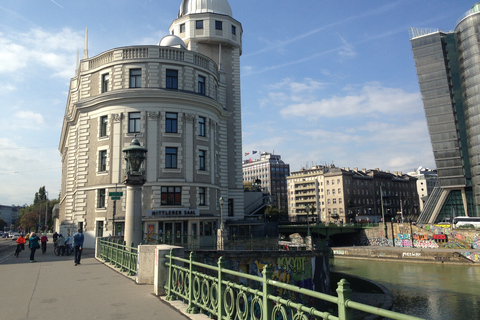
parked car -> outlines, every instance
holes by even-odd
[[[4,233],[2,236],[2,238],[8,238],[9,234],[8,233]]]
[[[19,233],[15,233],[14,235],[13,233],[12,240],[17,240],[20,236],[20,234]]]

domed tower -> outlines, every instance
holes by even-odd
[[[194,75],[198,80],[200,86],[204,85],[206,90],[214,93],[214,97],[224,106],[224,120],[219,125],[219,134],[227,138],[227,154],[217,154],[220,168],[227,168],[228,172],[218,173],[221,188],[220,195],[224,198],[228,198],[228,215],[242,218],[243,216],[242,149],[241,108],[240,62],[240,56],[242,52],[242,24],[234,19],[231,8],[227,0],[182,0],[177,19],[173,21],[169,29],[170,33],[182,39],[188,49],[202,54],[212,59],[218,64],[219,81],[214,81],[201,75]]]

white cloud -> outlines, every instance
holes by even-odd
[[[281,110],[282,117],[289,117],[294,116],[299,117],[303,117],[315,120],[324,117],[365,116],[371,116],[376,117],[380,115],[410,114],[415,113],[422,109],[421,95],[417,92],[413,93],[409,93],[399,88],[389,88],[381,86],[379,83],[368,83],[358,90],[351,89],[349,93],[344,96],[335,96],[327,98],[313,100],[309,97],[300,103],[290,104]]]
[[[0,83],[0,95],[6,94],[17,89],[16,88],[14,85],[6,83]]]
[[[29,122],[29,127],[31,124],[35,124],[39,125],[44,124],[44,119],[42,115],[41,114],[30,111],[19,111],[14,114],[14,117],[22,122]]]
[[[33,29],[26,33],[0,33],[0,63],[0,74],[16,71],[23,68],[44,67],[52,70],[52,76],[67,77],[71,77],[75,64],[75,59],[77,50],[83,47],[83,33],[74,31],[68,28],[65,28],[58,32],[50,33],[38,28]]]
[[[343,44],[343,45],[339,51],[339,56],[341,60],[347,59],[348,58],[352,58],[356,56],[356,52],[355,52],[353,44],[347,42],[344,38],[340,36],[340,39]]]

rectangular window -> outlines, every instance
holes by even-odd
[[[166,146],[165,152],[166,162],[166,166],[164,167],[169,168],[176,169],[177,167],[177,148],[167,147]]]
[[[198,123],[199,125],[199,136],[205,137],[206,135],[206,118],[204,117],[199,117]]]
[[[99,172],[103,172],[106,171],[107,163],[107,151],[105,150],[101,150],[99,153]]]
[[[109,74],[107,73],[108,74],[103,74],[102,77],[102,93],[107,92],[108,90],[109,78]]]
[[[204,150],[199,150],[199,170],[203,170],[202,171],[206,170],[205,163],[206,155],[206,151]]]
[[[205,188],[201,187],[199,189],[199,204],[202,205],[206,205],[206,200],[205,202],[206,196],[206,192]]]
[[[206,78],[203,76],[198,76],[198,93],[205,95],[205,84]]]
[[[184,33],[185,31],[185,24],[181,24],[180,27],[180,33]]]
[[[100,119],[100,137],[104,137],[107,136],[107,130],[108,120],[108,116],[102,116]]]
[[[142,75],[141,69],[130,69],[129,72],[130,76],[130,80],[129,85],[130,83],[130,88],[140,88],[141,86],[141,73]]]
[[[106,193],[105,189],[98,189],[97,192],[97,208],[105,208],[105,199]]]
[[[203,20],[197,20],[196,23],[196,29],[203,29]]]
[[[177,133],[177,128],[178,114],[176,113],[168,113],[167,111],[166,116],[166,133]]]
[[[181,205],[181,187],[174,187],[170,186],[172,187],[162,187],[161,190],[161,205]]]
[[[130,133],[139,133],[140,131],[140,121],[141,117],[140,112],[130,112],[128,116],[129,116],[128,131]]]
[[[223,30],[223,28],[222,21],[215,21],[215,29],[218,30]]]
[[[236,35],[236,26],[232,26],[232,30],[231,30],[233,35]]]
[[[166,88],[169,89],[178,89],[178,71],[176,70],[167,69],[166,72]]]

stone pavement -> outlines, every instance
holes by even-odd
[[[80,265],[74,266],[74,256],[54,256],[53,251],[53,246],[50,242],[46,254],[42,255],[41,250],[37,250],[34,263],[29,262],[29,250],[22,251],[17,259],[13,254],[13,250],[7,254],[0,257],[0,319],[17,320],[23,319],[48,320],[60,319],[64,320],[107,319],[154,319],[185,320],[187,317],[154,295],[152,285],[138,285],[130,279],[110,268],[94,258],[94,251],[86,248]]]

